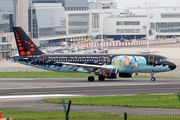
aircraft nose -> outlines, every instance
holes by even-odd
[[[174,70],[176,67],[177,66],[173,63],[170,63],[169,66],[171,70]]]

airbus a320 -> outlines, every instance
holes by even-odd
[[[10,59],[14,61],[22,64],[31,66],[47,70],[55,71],[60,72],[75,72],[88,73],[92,74],[88,77],[88,81],[94,81],[95,79],[93,75],[97,75],[99,81],[103,81],[106,79],[114,79],[120,77],[133,77],[134,72],[135,73],[150,73],[151,75],[151,81],[155,81],[154,73],[165,72],[174,70],[177,66],[172,62],[170,62],[168,58],[160,55],[150,54],[46,54],[39,50],[37,46],[34,43],[28,36],[21,27],[13,27],[16,42],[19,55],[17,56],[11,56]]]

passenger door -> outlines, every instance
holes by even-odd
[[[149,56],[148,61],[148,65],[153,66],[154,66],[154,56],[150,55]]]

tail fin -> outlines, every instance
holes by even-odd
[[[38,48],[34,43],[24,31],[21,27],[13,27],[15,37],[18,51],[20,56],[24,56],[35,55],[45,54],[38,49]]]

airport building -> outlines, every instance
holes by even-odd
[[[155,7],[137,8],[118,8],[117,3],[112,0],[1,0],[0,9],[0,28],[1,34],[12,32],[12,26],[21,26],[30,37],[37,45],[42,47],[53,46],[59,45],[60,42],[65,41],[77,41],[85,39],[91,39],[98,38],[102,34],[104,39],[111,38],[115,40],[126,39],[145,39],[148,33],[149,39],[164,38],[168,38],[180,36],[180,8],[170,8],[166,7],[162,8]],[[11,46],[15,46],[14,41]]]
[[[3,58],[7,57],[5,56],[9,56],[13,53],[11,52],[12,50],[12,41],[14,41],[13,32],[12,34],[13,29],[12,31],[13,21],[13,1],[11,0],[1,0],[0,3],[1,3],[0,6],[0,59]]]

